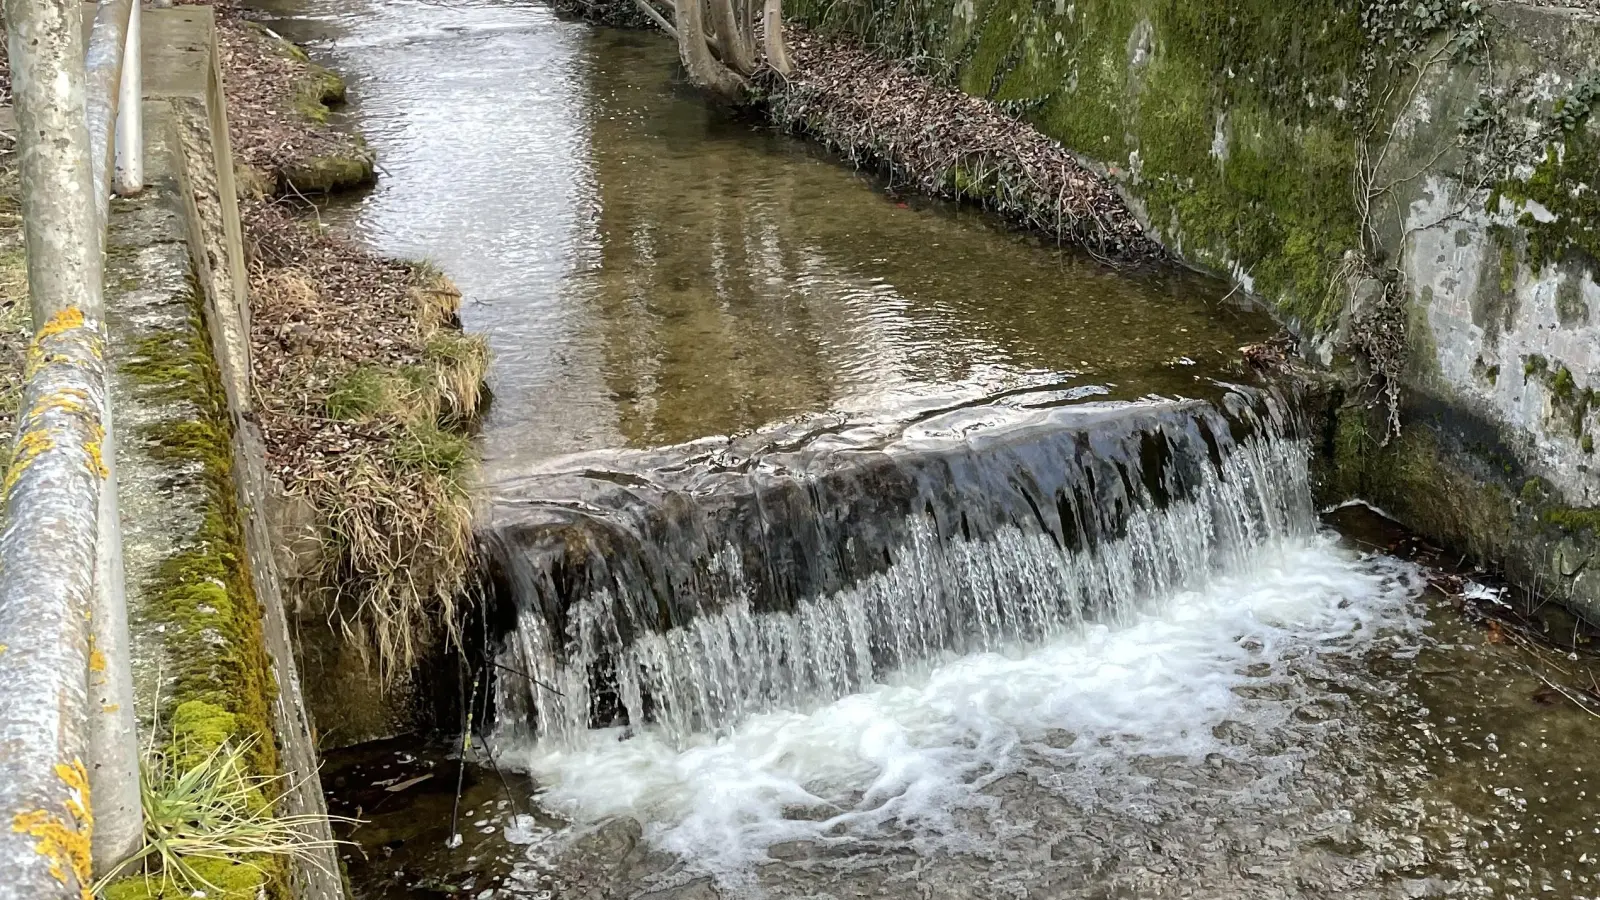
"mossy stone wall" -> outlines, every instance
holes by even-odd
[[[1600,615],[1600,585],[1582,579],[1600,518],[1600,471],[1592,466],[1600,407],[1600,138],[1600,14],[1484,0],[1307,0],[1293,4],[1262,0],[798,0],[789,10],[810,28],[852,37],[973,95],[987,97],[1098,166],[1117,183],[1152,233],[1183,259],[1234,279],[1275,308],[1321,357],[1349,380],[1353,396],[1334,414],[1327,483],[1330,494],[1366,496],[1402,516],[1409,525],[1528,580],[1554,586],[1574,606]],[[1370,369],[1350,364],[1351,293],[1345,261],[1352,257],[1393,275],[1404,342],[1402,435],[1387,441],[1371,395],[1359,395]],[[1536,501],[1523,498],[1520,486],[1532,479],[1547,488]],[[1372,437],[1353,453],[1357,432]]]
[[[952,80],[969,93],[990,97],[1081,155],[1100,164],[1140,207],[1151,230],[1187,260],[1241,279],[1294,318],[1318,327],[1330,324],[1339,306],[1330,302],[1328,286],[1345,250],[1358,246],[1358,221],[1351,186],[1357,125],[1352,94],[1360,73],[1363,41],[1358,4],[1349,0],[1316,0],[1292,5],[1263,0],[1079,0],[1075,2],[992,0],[805,0],[795,11],[811,27],[845,31],[904,58],[918,60],[932,75]]]

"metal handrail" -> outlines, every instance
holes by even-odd
[[[105,367],[104,264],[111,191],[136,193],[142,182],[138,8],[135,0],[101,0],[85,48],[78,0],[3,0],[13,84],[26,255],[34,329],[12,463],[0,491],[5,525],[0,534],[0,873],[0,900],[85,897],[94,875],[134,850],[141,827],[115,467],[115,445]]]

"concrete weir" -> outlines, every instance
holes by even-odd
[[[1290,406],[1274,394],[1238,387],[1211,402],[1064,403],[1052,390],[950,409],[887,425],[809,424],[734,440],[711,440],[663,450],[582,455],[559,460],[499,491],[485,538],[515,619],[502,655],[498,706],[503,732],[576,743],[593,723],[655,721],[678,741],[757,712],[858,691],[886,672],[907,670],[949,651],[965,654],[1048,638],[1083,621],[1117,617],[1208,572],[1226,569],[1258,544],[1311,530],[1305,443]]]
[[[282,778],[279,814],[322,816],[315,838],[329,838],[312,731],[303,703],[267,520],[268,485],[261,442],[253,418],[244,260],[213,14],[206,6],[145,12],[145,101],[146,190],[135,199],[114,201],[108,243],[107,286],[109,383],[122,440],[117,449],[137,705],[143,734],[203,753],[223,739],[250,743],[247,759],[257,777]],[[270,882],[279,882],[297,898],[342,898],[338,861],[330,848],[280,867],[272,862],[261,870],[229,863],[204,871],[208,879],[227,886],[227,896],[253,896]]]

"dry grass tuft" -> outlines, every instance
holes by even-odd
[[[459,327],[458,311],[462,297],[458,288],[433,264],[424,261],[411,263],[415,285],[412,290],[416,321],[424,336],[431,336],[442,327]]]
[[[101,878],[95,889],[96,894],[126,893],[105,888],[130,872],[146,883],[133,885],[144,896],[183,896],[228,895],[230,885],[218,885],[219,875],[235,867],[259,872],[254,861],[273,856],[307,859],[338,842],[318,839],[314,830],[326,820],[320,816],[279,816],[273,811],[291,788],[284,776],[267,777],[251,775],[248,761],[254,741],[225,742],[203,754],[181,747],[147,748],[141,762],[140,785],[145,835],[140,850]],[[223,863],[223,869],[206,863]]]
[[[422,424],[404,432],[387,448],[372,443],[355,452],[343,466],[315,474],[301,487],[325,517],[326,550],[317,580],[331,596],[341,631],[387,681],[407,670],[442,637],[457,641],[458,601],[466,585],[472,549],[470,503],[461,475],[473,462],[468,439]],[[437,433],[440,438],[418,437]]]
[[[484,336],[453,331],[440,331],[427,341],[424,351],[432,365],[437,396],[440,404],[440,413],[445,421],[453,423],[469,422],[475,419],[485,400],[484,388],[489,359],[487,340]]]
[[[271,203],[250,207],[247,230],[254,253],[251,269],[253,363],[262,401],[261,423],[272,469],[288,491],[305,497],[318,512],[324,545],[301,595],[314,599],[387,683],[405,672],[442,639],[455,640],[460,598],[473,565],[469,487],[477,460],[470,436],[481,406],[488,355],[484,339],[460,332],[456,313],[461,294],[432,266],[381,259]]]

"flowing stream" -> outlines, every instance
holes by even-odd
[[[1289,391],[1253,382],[1236,349],[1276,329],[1217,282],[1174,268],[1123,271],[997,227],[982,214],[908,197],[802,143],[726,117],[679,83],[668,40],[562,22],[540,5],[482,0],[275,0],[273,24],[350,78],[350,119],[376,147],[384,172],[375,190],[326,214],[385,253],[432,258],[463,288],[465,326],[488,334],[493,352],[480,529],[498,596],[494,676],[473,702],[490,723],[461,771],[451,749],[408,738],[331,754],[324,780],[335,809],[364,818],[347,861],[357,897],[711,897],[1600,897],[1600,824],[1592,797],[1596,720],[1545,691],[1517,650],[1464,623],[1411,564],[1382,553],[1400,537],[1357,510],[1317,516],[1307,466],[1315,445]]]

